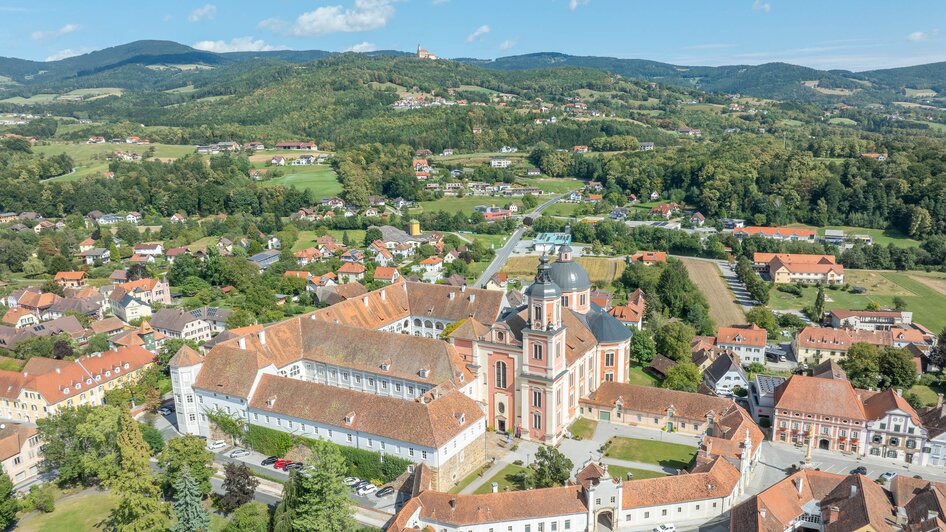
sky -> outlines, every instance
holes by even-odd
[[[226,0],[123,2],[115,0],[0,0],[0,56],[49,61],[142,39],[172,40],[202,49],[220,52],[285,49],[365,52],[386,49],[414,51],[419,44],[440,56],[490,58],[540,52],[647,59],[683,65],[757,64],[780,61],[823,69],[865,70],[946,61],[946,0],[871,0],[451,0]]]

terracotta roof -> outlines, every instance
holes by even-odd
[[[844,268],[842,265],[830,263],[807,263],[785,262],[780,257],[776,257],[769,262],[769,267],[771,271],[777,271],[783,268],[791,273],[813,273],[826,274],[833,271],[838,274],[844,274]]]
[[[52,359],[46,359],[49,365],[45,368],[39,368],[40,361],[24,366],[23,373],[29,373],[28,380],[22,387],[39,392],[49,404],[53,405],[80,394],[91,388],[105,383],[153,363],[156,356],[140,347],[121,347],[115,350],[81,357],[72,362],[57,361]],[[48,370],[38,374],[39,369]],[[35,356],[30,362],[39,358]]]
[[[608,313],[613,317],[620,321],[627,323],[636,323],[640,322],[641,316],[641,312],[638,310],[628,305],[617,305],[608,310]]]
[[[0,370],[0,397],[5,399],[14,400],[18,399],[20,391],[27,378],[20,372],[5,370]]]
[[[152,278],[143,278],[138,280],[126,282],[119,285],[122,288],[128,292],[133,292],[136,290],[149,292],[153,290],[159,282],[159,280]]]
[[[842,380],[836,380],[798,375],[794,375],[776,389],[775,409],[780,410],[786,410],[827,415],[851,419],[862,420],[867,419],[863,404],[858,394],[848,381]]]
[[[841,367],[834,359],[829,359],[814,367],[812,371],[812,376],[821,378],[838,379],[847,380],[846,372]]]
[[[408,303],[407,285],[411,283],[404,283],[386,287],[366,293],[361,297],[346,300],[316,311],[309,315],[316,319],[324,321],[345,324],[367,329],[375,329],[406,318],[410,315]]]
[[[27,440],[39,432],[37,427],[14,423],[5,423],[3,428],[0,431],[0,461],[5,461],[15,456],[19,455]]]
[[[472,316],[483,324],[490,324],[495,323],[501,311],[504,293],[500,291],[465,287],[457,287],[431,284],[427,283],[415,283],[407,282],[406,286],[411,314],[420,317],[429,316],[451,321],[458,321],[467,317]]]
[[[458,495],[433,491],[424,491],[419,495],[420,515],[426,520],[455,526],[481,525],[485,523],[502,522],[579,514],[587,513],[581,486],[566,486],[513,492],[503,492],[482,494]]]
[[[0,321],[12,325],[16,325],[20,318],[29,315],[35,315],[30,311],[21,307],[8,309]],[[37,323],[40,320],[36,319]]]
[[[890,331],[870,331],[850,329],[839,329],[823,327],[812,327],[808,326],[798,332],[794,341],[801,347],[815,349],[826,349],[840,351],[847,351],[855,343],[866,343],[879,346],[887,346],[892,345],[892,336]]]
[[[753,262],[758,263],[770,263],[773,259],[778,258],[785,264],[836,264],[835,255],[806,254],[777,253],[756,252],[753,256]]]
[[[753,323],[747,326],[720,327],[716,337],[716,344],[735,345],[741,345],[764,348],[767,340],[767,331]]]
[[[868,420],[874,420],[884,418],[888,412],[895,410],[899,410],[910,416],[914,424],[922,427],[922,422],[919,415],[909,403],[898,393],[893,389],[889,389],[875,394],[868,398],[864,402],[864,409]]]
[[[120,319],[113,317],[109,317],[98,321],[94,321],[89,325],[94,334],[107,333],[123,329],[127,326]]]
[[[355,262],[345,262],[338,270],[338,274],[362,274],[366,271],[366,267],[363,264]]]
[[[616,382],[604,382],[586,398],[579,401],[583,404],[589,404],[598,406],[613,407],[619,398],[622,402],[623,410],[650,413],[660,415],[666,415],[668,408],[673,407],[675,417],[704,422],[708,415],[718,416],[735,407],[734,400],[715,397],[709,397],[701,394]]]
[[[431,256],[422,260],[419,264],[424,265],[435,265],[443,262],[443,258],[436,256]]]
[[[86,273],[81,271],[64,271],[56,273],[54,280],[58,281],[62,280],[77,281],[81,281],[86,277]]]
[[[796,473],[773,485],[757,495],[734,507],[731,512],[730,530],[735,532],[776,531],[780,532],[788,528],[793,521],[805,513],[804,506],[813,501],[817,503],[829,495],[846,476],[842,475],[807,469]]]
[[[201,363],[204,359],[196,351],[185,344],[177,352],[168,362],[168,366],[173,367],[186,367],[195,365]]]
[[[657,478],[627,481],[623,485],[623,509],[639,508],[727,497],[732,494],[739,480],[739,471],[725,459],[718,457],[696,472]]]
[[[18,299],[18,304],[22,306],[27,306],[33,308],[45,308],[50,306],[60,299],[59,295],[49,292],[44,292],[42,293],[28,290]]]
[[[447,336],[453,338],[458,338],[472,340],[480,339],[486,336],[491,331],[490,327],[479,322],[473,318],[468,318],[458,323],[460,324]]]
[[[380,280],[393,280],[397,273],[397,269],[393,267],[377,266],[375,269],[373,277]]]
[[[820,502],[825,532],[840,532],[856,530],[870,530],[878,532],[892,532],[896,529],[892,525],[895,510],[885,489],[874,481],[863,475],[848,475]]]
[[[290,277],[299,278],[304,280],[308,280],[312,275],[310,272],[304,271],[294,271],[290,270],[283,273],[283,277]]]
[[[915,329],[891,328],[890,331],[893,342],[909,342],[915,344],[921,344],[925,343],[924,334],[920,331]]]
[[[642,262],[666,262],[667,258],[667,252],[649,251],[642,251],[635,254],[631,256],[631,261]]]
[[[258,372],[262,368],[273,363],[263,355],[255,351],[248,351],[240,349],[228,342],[215,347],[204,358],[204,363],[194,383],[193,388],[214,392],[247,399]]]
[[[367,289],[361,284],[356,281],[352,281],[335,286],[334,290],[336,294],[346,299],[352,299],[367,293]]]
[[[301,419],[317,422],[437,449],[444,445],[472,425],[483,422],[483,414],[476,402],[454,389],[432,399],[429,391],[422,400],[413,401],[361,392],[295,379],[266,374],[262,376],[249,405],[252,409],[295,417]],[[351,413],[355,413],[351,423],[346,423],[346,419]]]
[[[651,369],[665,376],[670,369],[677,364],[674,360],[658,353],[653,359],[647,369]]]

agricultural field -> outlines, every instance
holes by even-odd
[[[456,89],[460,91],[482,92],[490,96],[497,94],[499,94],[497,91],[483,87],[474,85],[461,85]]]
[[[52,103],[58,96],[58,94],[51,94],[46,93],[42,94],[37,94],[26,98],[19,96],[7,98],[0,101],[0,103],[7,103],[25,105],[43,104]]]
[[[833,117],[828,120],[829,124],[848,126],[856,126],[857,122],[851,119],[842,117]]]
[[[714,262],[680,257],[687,269],[690,277],[704,294],[710,306],[710,316],[718,326],[725,326],[735,324],[746,324],[745,315],[741,306],[735,303],[735,297],[722,278],[720,270]]]
[[[932,98],[937,96],[937,91],[930,89],[921,89],[905,88],[904,91],[906,96],[914,98]]]
[[[342,187],[335,172],[329,165],[312,165],[297,167],[285,167],[285,175],[278,177],[261,181],[262,186],[286,185],[310,191],[314,199],[319,199],[336,196],[342,192]]]
[[[864,309],[869,303],[875,303],[883,308],[893,307],[893,299],[899,296],[906,304],[906,310],[913,312],[914,321],[919,323],[934,331],[939,331],[946,326],[946,274],[921,272],[903,272],[847,269],[845,273],[845,280],[848,285],[867,288],[866,294],[856,294],[838,289],[826,289],[826,310],[837,308]],[[813,304],[817,291],[815,287],[803,288],[801,297],[777,291],[773,286],[769,305],[776,310],[802,310],[805,306]]]
[[[621,275],[626,267],[623,259],[596,257],[579,257],[575,260],[587,271],[592,282],[600,281],[609,284]],[[539,257],[534,255],[528,256],[511,256],[501,271],[512,277],[528,281],[534,277],[539,261]]]
[[[548,207],[543,213],[551,216],[572,217],[576,216],[576,211],[584,204],[574,203],[563,203],[559,202]]]
[[[197,89],[191,84],[184,86],[166,90],[162,92],[170,94],[183,94],[195,92]]]
[[[789,227],[800,227],[815,230],[819,236],[823,236],[826,229],[840,229],[844,231],[846,235],[863,234],[870,235],[874,244],[886,246],[892,244],[897,247],[916,247],[920,245],[919,241],[910,238],[901,232],[895,229],[864,228],[847,226],[834,226],[818,227],[802,224],[790,224]]]
[[[155,157],[162,160],[173,160],[194,152],[194,148],[190,146],[160,144],[140,145],[118,144],[52,143],[45,145],[38,145],[33,147],[34,152],[41,153],[50,156],[64,153],[72,157],[76,165],[76,172],[52,179],[65,181],[74,180],[91,175],[100,175],[107,171],[109,162],[105,160],[106,155],[116,151],[130,151],[143,155],[152,146],[155,150]]]

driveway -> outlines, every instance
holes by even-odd
[[[734,270],[733,265],[726,261],[716,261],[724,279],[735,296],[736,303],[743,306],[744,310],[749,310],[753,307],[759,305],[759,302],[754,299],[748,292],[744,284],[738,278]]]

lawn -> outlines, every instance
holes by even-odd
[[[658,472],[649,470],[627,467],[616,465],[608,464],[608,471],[612,478],[620,478],[626,480],[626,473],[633,473],[633,480],[638,480],[663,477],[668,475]]]
[[[481,485],[478,489],[473,492],[476,494],[481,494],[490,493],[492,489],[492,483],[497,481],[499,492],[505,491],[507,487],[511,491],[517,491],[525,488],[521,483],[517,482],[515,477],[520,473],[529,471],[527,467],[511,464],[506,466],[495,475]]]
[[[314,199],[320,199],[335,196],[342,192],[342,187],[333,169],[326,165],[313,165],[315,166],[295,167],[285,172],[293,172],[279,177],[265,180],[260,183],[264,186],[286,185],[310,191]],[[296,167],[301,170],[294,171]]]
[[[50,103],[54,101],[59,94],[37,94],[26,98],[18,96],[0,100],[0,103],[5,103],[29,105]]]
[[[465,488],[478,479],[482,478],[482,476],[489,468],[491,464],[487,463],[478,468],[462,480],[455,486],[449,490],[449,493],[456,494],[460,493]]]
[[[853,120],[848,118],[838,117],[833,118],[829,119],[829,123],[836,125],[852,126],[856,126],[857,122]]]
[[[910,393],[915,393],[923,404],[927,406],[935,406],[938,400],[937,390],[928,386],[920,384],[916,384],[907,391]],[[939,394],[943,392],[943,390],[939,390]]]
[[[677,469],[685,469],[691,464],[696,454],[696,448],[693,446],[656,441],[622,437],[613,437],[609,442],[604,456],[623,460],[654,464]]]
[[[641,366],[631,365],[629,369],[628,378],[628,383],[633,385],[650,386],[655,387],[660,385],[660,380],[645,371]]]
[[[65,500],[57,500],[54,512],[47,514],[40,514],[19,523],[16,530],[44,532],[50,532],[92,530],[103,529],[99,525],[107,516],[116,502],[116,498],[104,492],[92,492],[73,497]]]
[[[621,275],[626,266],[623,260],[603,257],[579,257],[575,260],[587,271],[592,282],[603,281],[609,284]],[[539,257],[531,254],[531,256],[512,256],[507,262],[502,271],[513,277],[518,277],[524,279],[532,279],[537,269]]]
[[[597,425],[597,421],[583,417],[579,417],[572,425],[569,430],[573,435],[581,439],[586,440],[592,438],[595,432]]]
[[[354,247],[363,247],[363,241],[367,230],[355,229],[349,230],[328,230],[327,234],[332,236],[340,245],[343,242],[344,234],[347,233],[350,241]],[[297,251],[313,246],[315,241],[318,237],[315,231],[300,231],[298,239],[291,249]]]
[[[497,234],[497,235],[473,233],[456,233],[463,240],[480,241],[489,248],[498,249],[502,247],[508,239],[508,234]]]
[[[474,196],[467,196],[462,198],[452,197],[444,197],[436,200],[421,202],[418,204],[419,208],[410,209],[411,213],[422,212],[429,212],[444,211],[452,214],[458,212],[472,213],[477,205],[484,205],[489,206],[493,205],[502,207],[511,204],[517,204],[521,209],[522,205],[521,200],[504,197]]]
[[[864,228],[847,226],[834,226],[818,227],[802,224],[791,224],[790,227],[801,227],[816,230],[819,236],[823,236],[826,229],[840,229],[844,231],[846,235],[863,234],[870,235],[873,240],[873,243],[885,246],[889,244],[899,247],[916,247],[920,245],[919,241],[910,238],[901,232],[895,229]]]
[[[180,158],[187,154],[195,152],[193,146],[159,144],[143,145],[111,144],[59,143],[55,143],[47,145],[34,146],[33,151],[50,156],[64,153],[72,157],[76,165],[76,172],[53,179],[63,181],[75,180],[92,175],[101,175],[108,170],[108,162],[104,159],[107,154],[117,151],[130,151],[143,155],[150,147],[154,147],[156,158],[167,160]]]
[[[933,273],[856,270],[846,270],[846,282],[852,286],[862,286],[867,289],[867,294],[855,294],[839,290],[826,289],[826,311],[837,308],[856,309],[863,309],[870,303],[875,303],[883,308],[893,307],[893,297],[901,297],[906,303],[906,310],[913,312],[914,321],[918,322],[934,331],[938,331],[946,326],[946,275]],[[803,287],[801,297],[777,291],[773,286],[769,304],[773,308],[779,310],[799,310],[813,303],[817,293],[817,287]]]
[[[576,211],[585,206],[584,204],[576,203],[563,203],[559,202],[548,207],[543,213],[553,216],[576,217]],[[588,210],[586,209],[582,211],[587,214]]]
[[[568,192],[585,187],[585,182],[579,180],[574,178],[521,178],[518,180],[522,185],[529,186],[535,186],[546,192],[557,194]]]

